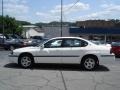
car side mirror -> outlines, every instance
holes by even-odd
[[[44,49],[44,45],[42,45],[41,44],[40,49]]]

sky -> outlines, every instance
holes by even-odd
[[[4,15],[8,15],[12,17],[14,17],[18,20],[27,21],[33,23],[43,22],[46,23],[53,21],[60,21],[61,19],[61,0],[3,0],[4,4],[3,5],[4,7],[3,12],[4,10]],[[78,21],[91,20],[106,19],[104,20],[115,19],[120,19],[120,0],[63,0],[63,21],[73,22]],[[2,15],[2,0],[0,0],[0,15]]]

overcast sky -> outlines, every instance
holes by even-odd
[[[22,20],[32,22],[30,23],[43,22],[60,21],[60,5],[61,0],[3,0],[4,2],[4,15],[8,15],[14,17],[19,20]],[[70,22],[83,20],[96,19],[120,19],[120,0],[63,0],[63,21],[70,21]],[[1,13],[1,5],[2,0],[0,0],[0,15]]]

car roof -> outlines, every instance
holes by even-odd
[[[79,37],[54,37],[57,38],[81,38]]]
[[[83,40],[88,41],[88,40],[78,37],[57,37],[53,38],[50,39],[79,39]]]
[[[56,38],[52,38],[47,41],[54,39],[78,39],[83,40],[92,44],[95,44],[89,41],[89,40],[78,37],[54,37]]]

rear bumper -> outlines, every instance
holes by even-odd
[[[115,62],[115,55],[113,54],[109,54],[111,55],[100,55],[99,58],[99,64],[110,64],[111,62],[111,64]]]

